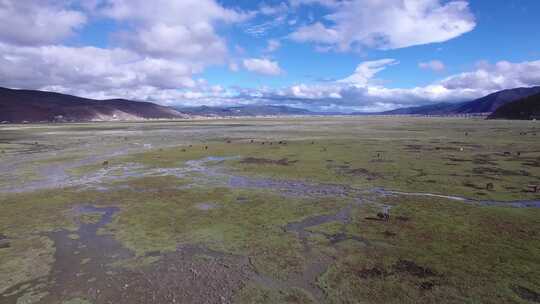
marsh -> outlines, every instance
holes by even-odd
[[[540,193],[530,190],[540,183],[540,142],[531,135],[540,130],[536,122],[448,118],[374,117],[283,118],[63,124],[0,125],[0,199],[0,303],[355,303],[360,300],[370,303],[442,303],[487,302],[526,303],[540,297]],[[382,221],[377,214],[388,214]]]

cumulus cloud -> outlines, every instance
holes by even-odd
[[[484,63],[480,65],[476,70],[451,76],[441,81],[442,86],[451,89],[474,89],[488,91],[500,90],[509,88],[520,87],[535,85],[540,85],[540,60],[535,61],[529,61],[518,63],[514,63],[506,61],[500,61],[494,64]]]
[[[493,64],[483,63],[476,70],[454,75],[425,86],[409,88],[391,88],[381,85],[377,81],[373,81],[377,73],[390,66],[399,63],[393,59],[383,59],[374,61],[369,61],[359,64],[354,73],[350,76],[338,81],[312,84],[298,84],[286,88],[271,90],[246,90],[241,93],[242,98],[254,100],[265,103],[293,105],[323,111],[345,111],[378,112],[402,107],[420,105],[441,102],[456,102],[470,100],[481,97],[498,90],[520,87],[526,87],[540,85],[540,61],[514,63],[503,61]]]
[[[0,77],[3,85],[12,87],[39,88],[53,87],[77,90],[98,91],[104,91],[121,88],[128,90],[141,86],[150,86],[164,89],[190,87],[196,85],[191,78],[194,71],[192,66],[173,61],[140,56],[136,53],[122,49],[106,49],[91,47],[83,47],[79,48],[59,46],[21,47],[16,47],[0,43]]]
[[[165,0],[148,1],[144,0],[103,0],[101,4],[97,6],[97,13],[112,19],[131,24],[132,30],[120,33],[115,36],[123,46],[149,56],[201,61],[212,63],[223,61],[227,53],[226,41],[215,32],[216,25],[222,23],[233,23],[246,20],[251,15],[230,9],[226,9],[213,0],[185,0],[181,1]]]
[[[421,69],[430,70],[437,72],[440,72],[444,70],[445,69],[445,65],[442,61],[438,60],[432,60],[430,61],[424,62],[420,62],[418,65]]]
[[[214,21],[220,20],[228,22],[236,22],[249,17],[249,16],[237,11],[225,8],[213,0],[184,0],[180,1],[172,0],[157,0],[153,1],[137,0],[103,0],[96,6],[100,13],[118,20],[129,20],[150,23],[162,22],[168,24],[195,24],[201,22],[206,22],[210,23]]]
[[[0,0],[0,19],[2,23],[0,27],[0,41],[20,45],[43,45],[58,42],[74,34],[75,31],[83,26],[87,22],[87,17],[81,12],[68,8],[68,1],[43,0],[38,2],[31,0]]]
[[[260,74],[265,75],[271,76],[275,76],[279,75],[283,72],[278,63],[278,62],[263,58],[249,58],[243,60],[243,65],[246,70]]]
[[[171,105],[222,105],[260,103],[289,105],[329,111],[378,111],[426,103],[469,100],[498,90],[522,86],[540,85],[540,61],[481,63],[473,70],[450,76],[425,86],[406,88],[387,87],[378,79],[379,73],[400,63],[392,58],[361,62],[350,75],[339,80],[315,83],[299,83],[281,88],[226,88],[209,84],[199,76],[210,64],[227,63],[231,71],[242,69],[263,75],[276,76],[285,73],[275,59],[253,57],[242,60],[248,53],[239,47],[229,55],[228,43],[217,28],[239,23],[247,24],[253,35],[260,36],[277,27],[289,24],[297,29],[289,36],[298,41],[314,42],[319,49],[344,51],[360,48],[392,49],[449,40],[473,29],[475,22],[466,2],[457,0],[345,0],[292,0],[274,5],[261,5],[256,15],[257,21],[252,21],[255,13],[224,7],[216,0],[83,0],[79,1],[63,0],[0,0],[0,85],[17,88],[44,89],[95,98],[124,98],[153,101]],[[88,46],[67,46],[62,43],[92,21],[92,17],[112,20],[122,31],[113,30],[110,48]],[[306,25],[300,16],[293,16],[294,10],[303,5],[322,5],[329,14],[323,18],[315,18]],[[438,71],[445,69],[442,62],[433,60],[420,63],[418,67]],[[262,52],[268,56],[281,47],[280,40],[270,39]]]
[[[324,20],[300,27],[289,36],[294,40],[301,42],[312,42],[330,47],[335,50],[344,51],[360,48],[394,49],[439,42],[443,42],[459,36],[472,30],[476,26],[474,17],[470,11],[466,1],[455,1],[443,2],[439,0],[390,0],[384,1],[362,0],[341,1],[335,0],[297,0],[297,5],[304,4],[318,3],[327,7],[332,10],[331,14],[325,16]]]
[[[201,73],[208,65],[225,62],[228,54],[227,43],[216,31],[216,27],[228,24],[242,22],[250,18],[251,14],[223,7],[216,0],[158,0],[154,1],[136,0],[83,0],[75,3],[70,0],[46,0],[40,1],[18,0],[0,0],[0,16],[3,23],[0,29],[0,85],[18,88],[45,89],[91,97],[120,97],[163,102],[182,102],[182,98],[193,98],[204,95],[203,90],[218,94],[202,80],[194,79],[195,75]],[[113,20],[123,32],[112,32],[112,47],[104,48],[89,46],[84,47],[64,46],[62,42],[87,22],[89,17]]]
[[[129,49],[133,49],[140,53],[154,57],[159,57],[204,62],[209,64],[222,62],[225,58],[227,54],[227,49],[226,42],[221,38],[215,34],[211,25],[204,23],[195,24],[188,27],[183,25],[168,25],[159,23],[139,28],[136,34],[128,33],[123,33],[116,35]]]

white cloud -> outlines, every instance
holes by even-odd
[[[163,89],[182,88],[196,86],[191,77],[194,72],[193,66],[174,61],[140,56],[136,53],[122,49],[104,49],[92,47],[83,47],[79,48],[59,46],[25,47],[12,46],[0,43],[0,84],[4,86],[30,88],[61,87],[67,89],[93,91],[106,91],[112,89],[123,89],[128,90],[142,86],[150,86]]]
[[[282,2],[274,6],[263,3],[259,8],[259,12],[264,15],[272,16],[279,15],[287,14],[289,10],[289,7],[286,2]]]
[[[83,26],[87,20],[86,16],[80,11],[69,9],[67,1],[43,0],[39,1],[27,0],[0,0],[0,42],[5,42],[20,45],[41,45],[58,42],[72,35],[75,31]]]
[[[254,90],[244,91],[242,98],[246,100],[252,99],[261,102],[274,104],[279,103],[304,107],[319,110],[355,111],[372,112],[390,110],[395,108],[441,102],[456,102],[470,100],[484,96],[498,90],[520,87],[527,87],[540,85],[540,61],[514,63],[502,61],[492,65],[487,63],[480,65],[476,70],[451,76],[426,86],[409,88],[391,88],[378,84],[373,80],[377,73],[390,66],[398,63],[393,58],[374,61],[369,61],[359,64],[354,73],[350,76],[338,81],[312,84],[297,84],[286,88],[274,90]]]
[[[209,64],[228,63],[231,72],[243,68],[251,72],[273,76],[284,74],[277,60],[265,58],[245,58],[247,53],[237,45],[230,58],[227,41],[219,34],[218,28],[250,20],[256,14],[223,7],[217,0],[83,0],[79,1],[65,0],[0,0],[0,85],[18,88],[46,89],[95,98],[124,98],[155,101],[163,104],[208,105],[259,103],[280,103],[326,110],[379,111],[397,107],[445,101],[458,101],[472,99],[498,90],[522,86],[540,85],[540,61],[514,63],[503,61],[493,64],[485,62],[478,64],[474,70],[454,75],[425,86],[410,88],[393,88],[385,86],[377,78],[378,73],[399,63],[394,59],[384,59],[359,63],[352,75],[336,81],[307,84],[300,83],[279,89],[268,88],[230,89],[210,85],[197,77]],[[301,5],[324,5],[330,14],[299,27],[291,36],[294,40],[314,42],[319,50],[354,50],[360,48],[390,49],[443,41],[457,37],[473,29],[476,23],[465,1],[451,0],[291,0],[288,4],[283,1],[274,6],[264,5],[259,7],[257,23],[253,22],[248,26],[254,35],[263,35],[279,26],[302,24],[298,16],[290,15]],[[112,48],[62,46],[62,42],[93,20],[87,18],[101,18],[112,20],[124,30],[111,36]],[[434,60],[420,63],[418,67],[439,71],[445,69],[442,62]],[[281,47],[280,40],[270,38],[264,51],[268,56]]]
[[[339,44],[342,39],[340,31],[332,28],[328,28],[320,22],[315,23],[307,26],[300,27],[297,31],[292,33],[290,37],[294,40],[301,42],[309,42],[309,41],[327,45]],[[346,42],[345,48],[349,48],[349,42]]]
[[[112,19],[132,25],[132,30],[124,33],[119,33],[115,36],[121,44],[142,54],[157,57],[170,58],[209,63],[222,62],[227,55],[227,48],[225,40],[216,33],[215,28],[218,24],[241,22],[249,18],[251,15],[222,7],[215,0],[158,0],[154,1],[138,0],[103,0],[97,9],[97,13]]]
[[[185,98],[206,95],[208,90],[215,92],[201,80],[193,80],[194,75],[201,73],[209,64],[225,63],[228,58],[227,42],[215,31],[218,26],[246,21],[252,14],[222,7],[216,0],[158,0],[154,1],[136,0],[83,0],[76,2],[69,0],[45,0],[41,1],[19,0],[0,0],[0,16],[3,23],[0,27],[0,85],[17,88],[46,89],[90,97],[119,97],[162,102],[178,102]],[[109,48],[64,46],[60,43],[88,21],[86,16],[113,20],[125,32],[113,32],[111,37],[114,46]]]
[[[338,7],[340,4],[340,0],[290,0],[290,2],[293,7],[297,7],[301,5],[306,5],[319,4],[328,7]]]
[[[245,31],[248,34],[254,37],[258,38],[262,37],[266,35],[271,31],[277,28],[286,24],[287,19],[287,15],[280,15],[276,16],[269,16],[270,19],[266,18],[266,20],[260,21],[262,20],[257,20],[246,26]]]
[[[339,1],[334,0],[298,0],[296,5],[318,3],[329,7],[333,12],[326,16],[324,22],[320,21],[306,26],[302,26],[290,35],[292,39],[301,42],[312,42],[329,46],[340,51],[347,51],[360,48],[394,49],[439,42],[443,42],[459,36],[472,30],[476,26],[475,21],[466,1],[451,1],[442,3],[438,0],[388,0],[384,1],[364,0]]]
[[[240,69],[237,63],[235,62],[230,62],[228,68],[229,66],[229,70],[233,72],[238,72]]]
[[[99,7],[99,12],[114,19],[132,21],[138,21],[147,24],[151,24],[160,22],[167,24],[184,24],[182,25],[195,24],[201,22],[210,23],[215,21],[236,22],[243,20],[249,16],[237,11],[229,9],[223,7],[213,0],[184,0],[180,1],[172,0],[157,0],[153,1],[139,0],[103,0]]]
[[[378,73],[383,70],[388,66],[400,63],[394,59],[380,59],[382,60],[371,61],[367,61],[362,63],[358,65],[353,75],[346,78],[338,81],[338,82],[351,84],[351,85],[363,87],[367,85],[370,79]]]
[[[133,49],[140,53],[154,57],[158,57],[203,62],[208,64],[221,62],[227,57],[227,49],[226,42],[221,38],[215,34],[211,25],[206,23],[200,23],[189,26],[179,25],[169,25],[158,23],[139,29],[134,37],[131,33],[124,33],[117,36],[131,49]]]
[[[253,19],[250,23],[245,25],[245,32],[250,35],[254,37],[259,38],[265,36],[277,28],[284,26],[289,23],[288,19],[290,14],[293,12],[285,0],[274,5],[270,5],[265,2],[263,2],[260,4],[257,12],[253,13]]]
[[[243,65],[246,70],[264,75],[272,76],[276,76],[282,74],[282,70],[279,66],[278,62],[267,59],[261,58],[251,58],[243,60]]]
[[[436,72],[440,72],[444,70],[445,69],[445,65],[442,61],[438,60],[430,60],[432,61],[425,62],[421,62],[417,65],[422,69],[431,70]]]
[[[472,89],[488,91],[500,90],[510,88],[536,85],[540,85],[540,60],[535,61],[529,61],[518,63],[513,63],[506,61],[500,61],[494,64],[490,64],[485,62],[479,65],[475,71],[467,72],[451,76],[441,81],[441,84],[450,89]]]
[[[281,43],[279,40],[275,39],[270,39],[269,41],[268,39],[268,44],[265,51],[269,53],[275,52],[277,50],[281,47]]]

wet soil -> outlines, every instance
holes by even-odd
[[[411,193],[395,191],[388,191],[378,188],[367,190],[359,190],[347,185],[337,184],[311,183],[302,181],[249,177],[230,174],[219,165],[228,160],[238,159],[238,156],[226,157],[214,157],[210,156],[199,160],[188,161],[182,166],[171,168],[154,168],[150,169],[137,164],[129,164],[118,167],[113,166],[101,169],[97,172],[78,178],[70,178],[65,172],[66,168],[76,166],[72,163],[66,167],[54,169],[50,166],[47,172],[48,179],[18,188],[16,192],[55,187],[82,186],[104,191],[112,190],[109,185],[114,181],[125,180],[132,178],[151,176],[169,176],[184,177],[188,176],[194,180],[195,184],[223,186],[234,188],[275,190],[286,196],[309,197],[351,197],[362,198],[368,193],[373,193],[387,195],[416,195],[436,197],[489,206],[532,207],[540,207],[540,201],[521,201],[507,202],[477,201],[459,197],[427,193]],[[476,174],[508,174],[528,176],[528,172],[522,170],[518,171],[510,171],[487,167],[474,168]],[[379,176],[363,168],[350,169],[348,165],[341,168],[336,168],[348,174],[360,175],[368,179],[375,179]],[[90,158],[76,162],[78,167],[83,164],[93,163],[95,159]],[[110,174],[120,169],[122,174]],[[469,187],[481,188],[470,183]],[[288,164],[292,162],[284,159]],[[418,175],[423,175],[420,170]],[[120,154],[125,153],[118,150]]]
[[[54,242],[56,250],[54,263],[49,276],[14,286],[0,295],[0,303],[16,304],[18,299],[29,294],[43,294],[39,303],[60,303],[76,298],[86,299],[94,304],[116,303],[120,304],[145,303],[230,303],[235,293],[249,281],[256,282],[270,288],[286,290],[292,287],[300,288],[308,292],[321,303],[325,296],[316,283],[318,279],[332,262],[332,258],[318,255],[308,244],[306,235],[304,254],[307,262],[302,272],[293,274],[285,281],[277,280],[258,272],[248,257],[228,254],[210,250],[200,246],[187,244],[179,245],[176,251],[164,253],[158,252],[147,253],[146,257],[155,257],[157,261],[138,267],[121,267],[121,263],[139,260],[131,251],[125,248],[110,235],[98,233],[101,228],[110,223],[119,209],[114,207],[98,207],[87,205],[73,208],[71,213],[80,226],[77,231],[60,230],[47,234]],[[309,218],[304,221],[287,225],[287,230],[305,236],[307,228],[336,220],[344,223],[348,221],[351,207],[347,207],[333,215]],[[327,236],[332,244],[347,239],[356,239],[340,234]],[[90,222],[85,220],[89,214],[98,219]]]
[[[262,158],[257,158],[249,157],[241,160],[240,163],[247,164],[268,165],[273,165],[288,166],[294,164],[298,162],[298,160],[290,161],[289,162],[288,158],[284,158],[277,160],[268,159]]]
[[[222,254],[195,246],[179,246],[176,252],[163,255],[159,261],[147,267],[130,270],[122,270],[116,275],[108,277],[106,281],[108,286],[114,286],[105,295],[101,294],[95,303],[198,303],[230,303],[235,292],[241,288],[252,272],[245,258]]]
[[[100,214],[99,221],[91,223],[79,222],[80,226],[77,231],[60,230],[47,234],[55,243],[55,262],[47,280],[36,280],[13,287],[0,296],[0,303],[16,303],[18,298],[30,292],[41,291],[48,293],[39,303],[57,303],[77,297],[87,299],[94,303],[229,303],[234,295],[249,279],[272,288],[283,289],[295,287],[309,291],[318,302],[324,301],[325,295],[316,284],[317,280],[334,260],[330,257],[322,255],[309,243],[310,236],[323,235],[332,246],[349,239],[370,246],[366,239],[346,233],[345,226],[350,222],[351,212],[356,205],[362,204],[367,195],[409,195],[438,197],[468,203],[487,206],[531,207],[540,208],[540,201],[493,202],[489,201],[475,201],[460,197],[426,193],[407,193],[381,189],[361,190],[345,185],[311,183],[299,181],[245,177],[224,173],[220,167],[215,165],[232,158],[209,157],[201,160],[188,161],[183,168],[155,169],[151,174],[196,174],[201,179],[234,188],[275,190],[285,196],[348,198],[354,202],[345,205],[333,214],[321,215],[306,218],[301,221],[289,223],[284,227],[285,231],[296,234],[303,245],[303,255],[307,262],[302,273],[292,274],[288,281],[281,281],[259,274],[248,257],[236,256],[213,251],[194,245],[180,245],[176,251],[167,253],[154,252],[149,255],[158,259],[149,265],[135,268],[121,268],[113,264],[134,258],[134,253],[125,248],[111,236],[97,233],[99,229],[110,223],[118,209],[114,207],[81,206],[72,210],[75,217],[90,214]],[[400,260],[391,268],[391,272],[409,275],[423,279],[438,275],[434,271],[410,261]],[[309,228],[332,222],[342,223],[342,229],[334,234],[310,231]],[[379,269],[365,269],[359,271],[359,277],[383,276],[390,272]],[[194,207],[206,210],[214,208],[217,204],[207,202]],[[527,297],[536,293],[527,293],[522,289],[517,289]],[[250,203],[240,198],[238,203]],[[388,206],[383,206],[383,212],[388,212]],[[429,290],[429,281],[424,287]],[[393,236],[390,231],[386,237]]]
[[[104,282],[106,269],[107,265],[121,258],[131,257],[132,253],[122,247],[118,242],[108,235],[97,235],[97,230],[111,221],[114,213],[119,210],[115,208],[98,208],[90,206],[81,206],[73,210],[74,216],[99,213],[102,218],[96,223],[80,223],[80,228],[75,232],[64,230],[55,231],[47,235],[55,242],[55,261],[48,279],[51,285],[47,287],[48,296],[43,299],[43,303],[61,302],[67,290],[78,290],[81,286],[85,286],[91,278],[97,282],[89,285],[95,285],[99,282]],[[35,281],[22,284],[29,287],[20,290],[20,286],[15,286],[4,294],[9,294],[16,290],[20,292],[5,299],[5,303],[15,303],[17,298],[40,282]]]
[[[10,241],[8,237],[2,234],[0,234],[0,249],[10,248]]]
[[[530,176],[530,173],[524,170],[513,171],[511,170],[507,170],[495,167],[477,167],[472,170],[472,173],[480,175],[495,175],[516,176]]]
[[[214,209],[219,208],[219,204],[210,202],[208,203],[200,203],[195,205],[196,208],[203,211],[206,211]]]
[[[405,273],[419,278],[423,278],[435,276],[437,275],[434,271],[427,267],[423,267],[418,265],[414,262],[409,260],[398,260],[393,266],[393,270],[396,272],[401,273]]]
[[[80,228],[76,231],[59,230],[48,235],[55,243],[55,261],[50,274],[45,280],[41,279],[23,283],[13,287],[0,296],[0,303],[17,303],[17,299],[28,293],[44,292],[45,296],[38,303],[59,303],[75,298],[84,298],[95,304],[108,303],[229,303],[234,294],[253,273],[246,258],[219,253],[195,246],[179,246],[175,252],[163,254],[157,253],[152,256],[159,256],[159,260],[147,266],[136,268],[123,268],[114,266],[115,262],[127,261],[134,258],[134,254],[109,235],[98,234],[98,229],[111,222],[113,216],[119,209],[112,207],[101,208],[90,206],[81,206],[73,210],[74,215],[101,214],[100,220],[94,223],[80,222]],[[197,258],[202,256],[207,258]]]
[[[298,222],[293,222],[288,224],[284,227],[285,231],[296,234],[303,246],[302,254],[308,263],[305,270],[300,276],[292,280],[300,287],[310,292],[319,302],[323,302],[325,296],[319,286],[315,284],[317,280],[328,268],[334,260],[334,257],[320,256],[312,246],[309,241],[309,237],[315,235],[320,235],[326,238],[332,247],[339,243],[344,241],[351,240],[359,242],[366,246],[370,244],[368,241],[358,236],[352,235],[346,233],[346,225],[351,221],[351,212],[354,206],[361,204],[363,201],[356,201],[354,204],[350,204],[333,214],[321,215],[308,217]],[[330,234],[322,232],[309,231],[309,228],[333,222],[337,222],[342,224],[340,231],[334,234]]]
[[[338,174],[348,175],[351,176],[358,177],[362,177],[369,181],[382,177],[382,175],[374,172],[372,172],[364,168],[349,168],[348,166],[344,166],[342,167],[337,169]]]
[[[516,285],[518,286],[512,286],[511,288],[521,299],[532,302],[539,303],[540,303],[540,293],[534,291],[522,286]]]
[[[376,265],[370,268],[361,268],[355,271],[355,274],[362,279],[383,279],[386,277],[394,275],[409,275],[422,280],[441,276],[429,268],[421,266],[410,260],[398,260],[387,269],[381,265]],[[435,285],[435,283],[431,281],[424,281],[419,283],[418,287],[423,290],[431,290]]]
[[[240,176],[229,176],[228,186],[233,188],[258,189],[275,190],[286,196],[307,197],[325,197],[329,196],[336,197],[348,197],[353,193],[359,191],[347,185],[329,184],[323,184],[309,183],[300,181],[288,180],[281,180],[261,178],[256,178]]]
[[[356,271],[356,275],[362,279],[382,278],[388,275],[389,273],[381,267],[377,266],[370,268],[364,268]]]

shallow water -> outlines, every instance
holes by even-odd
[[[407,192],[385,190],[380,188],[375,188],[371,191],[384,195],[396,195],[417,196],[421,196],[441,198],[471,204],[483,206],[511,207],[516,208],[540,208],[540,200],[537,201],[533,200],[501,201],[489,201],[475,200],[462,197],[437,194],[429,193],[421,193],[415,192],[411,193]]]
[[[101,208],[87,205],[75,207],[72,211],[73,216],[96,214],[100,215],[99,221],[92,223],[79,222],[80,226],[77,231],[60,230],[47,234],[54,242],[55,250],[54,256],[55,260],[51,272],[47,278],[48,285],[42,289],[49,294],[40,301],[44,303],[60,303],[66,299],[65,291],[76,290],[84,290],[87,294],[95,295],[106,288],[105,284],[108,274],[109,265],[114,262],[135,256],[132,252],[124,247],[110,235],[97,234],[98,230],[112,221],[114,214],[120,210],[114,207],[105,207]],[[39,280],[30,283],[27,288],[23,288],[20,292],[7,298],[2,299],[2,303],[16,303],[18,297],[39,284]],[[5,295],[17,290],[20,286],[16,286],[8,290]]]
[[[65,170],[95,163],[97,158],[91,157],[58,167],[52,166],[47,166],[41,169],[42,173],[46,178],[42,180],[28,183],[19,187],[6,190],[6,192],[23,192],[51,188],[74,187],[93,188],[101,191],[114,190],[117,186],[110,187],[111,182],[122,181],[132,178],[159,176],[191,177],[194,186],[208,185],[244,189],[274,190],[285,196],[308,197],[354,197],[361,199],[368,193],[373,193],[379,195],[391,195],[424,196],[451,200],[484,206],[501,206],[521,208],[540,208],[540,200],[503,202],[499,201],[479,201],[457,196],[430,193],[393,191],[375,187],[367,190],[356,189],[347,185],[306,182],[295,180],[286,180],[243,176],[235,175],[225,171],[219,164],[225,161],[239,159],[241,156],[229,156],[225,157],[210,156],[200,159],[187,161],[177,167],[167,168],[147,168],[140,164],[130,163],[119,166],[107,167],[81,177],[70,177]],[[122,155],[127,151],[116,151],[113,155]],[[123,172],[120,174],[112,174],[119,171]]]

